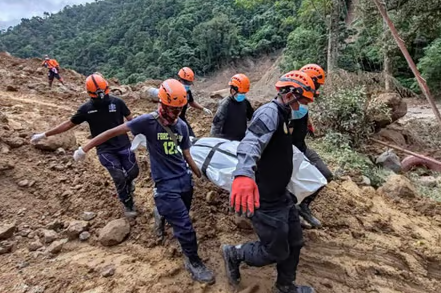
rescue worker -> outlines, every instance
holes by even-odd
[[[278,293],[313,293],[314,289],[308,286],[298,286],[294,283],[301,249],[303,245],[302,229],[300,225],[298,212],[292,197],[286,188],[290,180],[293,168],[292,156],[293,158],[292,139],[287,127],[292,110],[298,110],[301,105],[306,105],[314,100],[314,83],[308,75],[299,71],[294,71],[282,76],[276,84],[278,95],[273,101],[260,107],[253,116],[251,123],[244,138],[239,145],[237,150],[238,162],[236,169],[233,173],[234,179],[231,192],[230,205],[237,213],[250,217],[255,231],[260,240],[237,245],[223,245],[222,250],[227,276],[232,285],[237,285],[240,281],[240,264],[243,262],[250,266],[261,267],[276,263],[277,279],[272,291]]]
[[[64,85],[64,83],[63,79],[60,75],[59,73],[60,69],[59,64],[55,59],[50,59],[48,55],[45,55],[45,57],[41,65],[49,69],[48,73],[48,77],[49,87],[52,87],[52,85],[54,78],[57,78],[60,82],[60,83]]]
[[[139,116],[133,120],[106,131],[93,139],[82,148],[80,147],[74,154],[74,160],[83,160],[87,152],[96,146],[98,147],[117,136],[126,135],[130,130],[134,136],[144,136],[150,155],[150,164],[152,177],[155,183],[154,194],[155,204],[159,212],[172,227],[174,235],[181,245],[185,260],[185,267],[196,281],[212,284],[215,282],[214,274],[207,268],[198,255],[198,248],[196,235],[189,215],[193,194],[193,184],[191,172],[188,165],[197,177],[201,177],[201,172],[193,160],[190,153],[190,143],[188,127],[179,117],[180,113],[187,102],[187,94],[185,88],[178,80],[168,79],[161,84],[158,93],[160,102],[157,111]]]
[[[240,141],[244,138],[247,127],[247,122],[251,120],[254,110],[246,97],[246,93],[248,93],[250,89],[250,82],[247,76],[243,74],[237,74],[233,76],[229,82],[230,90],[230,95],[222,100],[214,117],[211,129],[210,136],[233,140]]]
[[[289,127],[292,133],[292,142],[294,146],[296,146],[323,175],[329,183],[333,179],[333,174],[315,151],[307,146],[305,139],[308,133],[313,136],[314,134],[314,128],[311,121],[307,105],[300,105],[299,110],[292,110],[292,117],[289,124]],[[318,195],[321,189],[304,199],[298,206],[300,216],[313,227],[317,228],[321,226],[321,222],[313,215],[310,209],[310,205]],[[317,96],[317,90],[325,81],[325,71],[319,66],[315,64],[308,64],[301,68],[301,71],[306,73],[313,80],[316,91],[316,98]]]
[[[184,86],[187,92],[187,99],[188,103],[184,107],[179,117],[187,124],[189,131],[190,136],[196,137],[189,123],[186,118],[186,113],[188,106],[190,106],[196,109],[201,110],[205,113],[212,116],[213,115],[212,111],[204,107],[199,104],[194,100],[193,95],[190,88],[193,83],[195,79],[195,75],[193,71],[188,67],[184,67],[178,71],[178,76],[179,80]]]
[[[101,76],[96,73],[87,77],[86,82],[86,90],[91,99],[82,105],[72,117],[58,126],[46,132],[33,135],[30,142],[34,144],[47,137],[63,133],[84,122],[88,122],[92,138],[95,137],[109,129],[113,128],[124,123],[124,118],[129,121],[133,119],[130,111],[124,101],[114,96],[109,95],[109,87],[107,81]],[[124,207],[124,213],[126,217],[134,217],[138,214],[135,209],[133,197],[134,187],[133,180],[139,175],[139,170],[135,155],[130,149],[131,145],[129,138],[127,134],[122,134],[111,139],[100,145],[97,149],[99,160],[103,166],[107,169],[113,180],[120,200]]]

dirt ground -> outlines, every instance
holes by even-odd
[[[131,222],[131,233],[127,240],[115,247],[104,247],[97,241],[99,230],[110,221],[121,217],[121,210],[110,177],[92,152],[83,164],[72,160],[73,149],[87,141],[88,125],[73,130],[77,143],[66,148],[65,152],[40,151],[29,144],[31,134],[45,130],[69,118],[80,104],[88,99],[82,87],[84,77],[70,71],[63,70],[68,88],[63,88],[55,81],[53,90],[46,89],[45,71],[37,73],[39,60],[23,61],[0,54],[0,63],[4,69],[0,70],[0,112],[4,114],[0,120],[0,191],[0,224],[16,222],[17,230],[12,238],[14,245],[12,252],[0,255],[0,292],[16,293],[27,292],[135,293],[152,292],[158,293],[179,292],[235,292],[227,283],[220,251],[221,243],[237,244],[257,238],[244,219],[239,228],[233,215],[228,212],[228,195],[206,181],[197,180],[194,203],[191,212],[198,238],[201,256],[216,273],[216,284],[208,286],[193,282],[184,268],[180,252],[169,227],[165,244],[158,243],[153,232],[152,205],[152,183],[143,150],[137,154],[142,170],[137,182],[136,201],[142,215]],[[297,283],[313,285],[319,293],[332,292],[367,292],[396,293],[441,292],[441,205],[425,198],[405,199],[392,199],[379,193],[371,187],[359,187],[349,180],[330,183],[312,208],[325,225],[321,230],[304,230],[305,243],[298,272]],[[71,220],[81,220],[81,215],[88,210],[98,215],[90,223],[91,238],[83,243],[78,240],[68,241],[59,254],[51,255],[39,250],[32,252],[27,248],[38,236],[38,230],[55,221],[60,221],[65,228]],[[275,267],[255,268],[242,266],[242,283],[237,292],[269,292],[275,277]],[[135,115],[156,109],[155,104],[128,93],[124,98]],[[200,115],[192,109],[189,120],[198,136],[205,135],[209,132],[210,117]],[[116,268],[115,274],[107,279],[101,275],[101,269],[112,263]],[[14,91],[7,90],[8,85],[15,87]],[[215,194],[206,198],[211,190]],[[21,186],[24,179],[29,183]],[[58,234],[62,238],[62,228]]]

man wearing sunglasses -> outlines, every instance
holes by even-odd
[[[222,100],[214,117],[211,129],[210,136],[233,140],[240,141],[244,138],[247,127],[247,122],[251,120],[254,110],[246,97],[246,93],[248,93],[250,89],[250,82],[247,76],[243,74],[236,74],[231,79],[229,83],[230,89],[230,96]]]
[[[282,76],[276,84],[278,95],[273,101],[264,105],[256,110],[245,136],[239,145],[237,151],[238,163],[236,169],[233,173],[234,179],[231,190],[230,205],[237,213],[250,217],[255,231],[260,240],[237,245],[223,245],[222,250],[227,276],[230,282],[234,285],[240,284],[240,264],[243,262],[250,266],[259,267],[276,264],[277,278],[273,289],[273,293],[313,293],[314,289],[308,286],[299,286],[295,285],[296,272],[303,241],[302,229],[300,224],[299,215],[292,197],[286,189],[293,170],[293,152],[291,135],[288,130],[288,124],[292,110],[298,110],[301,105],[306,105],[313,101],[315,90],[314,83],[308,75],[300,71],[293,71]]]
[[[124,101],[114,96],[109,95],[109,87],[107,82],[100,74],[92,74],[86,78],[86,90],[91,99],[80,107],[70,120],[64,122],[58,126],[46,132],[33,135],[30,143],[35,144],[47,137],[63,133],[84,122],[88,122],[92,137],[95,137],[109,129],[113,128],[124,123],[124,118],[129,121],[133,119],[130,111]],[[133,199],[134,185],[133,180],[139,175],[139,170],[135,155],[130,149],[131,143],[127,134],[122,134],[109,140],[102,144],[97,148],[97,152],[100,162],[109,172],[115,184],[119,199],[122,203],[124,207],[124,215],[127,217],[133,217],[137,216]]]

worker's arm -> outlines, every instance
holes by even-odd
[[[123,124],[108,130],[100,134],[88,142],[82,149],[82,150],[86,153],[91,149],[105,142],[114,137],[121,135],[130,131],[130,130],[127,125],[128,124]]]
[[[126,120],[129,121],[133,120],[133,115],[131,114],[127,115],[129,116],[125,116]]]
[[[254,110],[250,102],[246,99],[245,101],[247,106],[247,110],[246,113],[248,121],[250,121],[251,120],[254,113]]]
[[[250,125],[246,133],[244,138],[240,143],[237,150],[238,163],[236,169],[233,173],[233,177],[244,176],[254,179],[255,181],[255,171],[257,167],[257,163],[261,157],[266,147],[269,143],[273,135],[277,128],[279,123],[277,106],[275,105],[269,104],[257,110],[253,117]]]
[[[189,149],[185,149],[187,150],[183,150],[183,155],[186,161],[190,167],[193,173],[199,178],[202,176],[201,172],[199,168],[194,161],[192,157]]]
[[[67,131],[71,129],[77,125],[72,122],[72,121],[69,120],[62,123],[56,127],[46,132],[45,131],[45,136],[47,137],[59,134]]]
[[[211,129],[210,134],[213,137],[217,137],[222,138],[223,136],[223,128],[227,114],[228,107],[229,101],[228,102],[229,97],[222,100],[214,117]]]

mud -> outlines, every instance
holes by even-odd
[[[236,227],[234,216],[228,211],[228,195],[208,182],[196,179],[195,198],[191,213],[198,236],[201,256],[216,273],[216,285],[206,286],[192,281],[182,265],[181,253],[169,227],[164,245],[158,243],[153,232],[152,205],[152,183],[145,159],[147,155],[144,150],[137,154],[142,170],[137,182],[136,201],[142,215],[131,222],[132,231],[128,239],[118,246],[107,248],[100,245],[97,240],[99,229],[111,220],[121,217],[121,209],[110,178],[92,151],[84,164],[72,161],[72,150],[57,153],[38,150],[28,143],[32,134],[68,119],[82,102],[87,100],[82,84],[84,77],[72,72],[61,70],[67,83],[66,90],[55,81],[53,90],[47,89],[45,75],[19,69],[21,65],[38,69],[39,60],[21,60],[0,54],[0,62],[7,72],[0,72],[0,110],[6,119],[0,119],[0,203],[0,223],[16,223],[17,231],[11,240],[15,244],[12,253],[0,255],[0,292],[79,292],[83,293],[174,292],[234,292],[227,282],[220,253],[220,244],[225,243],[237,244],[257,238],[251,230]],[[426,198],[406,199],[391,199],[378,193],[371,187],[360,188],[351,180],[330,183],[313,206],[313,210],[324,223],[323,229],[304,231],[305,243],[298,272],[298,283],[312,285],[320,292],[371,292],[398,293],[441,292],[441,205]],[[58,255],[48,255],[41,251],[29,252],[28,247],[40,230],[57,219],[66,227],[72,220],[80,220],[84,211],[97,212],[97,217],[90,221],[91,238],[87,242],[69,241]],[[275,276],[275,266],[260,268],[243,267],[239,292],[269,292]],[[136,90],[123,98],[136,115],[155,109],[155,104],[139,98]],[[191,109],[189,119],[198,136],[208,135],[211,118]],[[86,142],[89,134],[87,125],[73,129],[78,145]],[[107,279],[101,275],[101,269],[112,263],[116,268],[115,274]],[[21,84],[17,91],[6,91],[6,84]],[[215,191],[215,200],[205,198],[209,191]],[[28,179],[28,184],[22,188],[17,183]],[[37,84],[34,92],[29,89],[28,84]],[[60,238],[65,238],[61,229],[58,233]],[[22,139],[21,144],[10,143]]]

